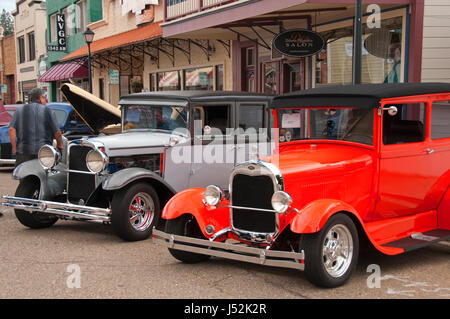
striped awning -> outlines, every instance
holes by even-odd
[[[75,61],[64,63],[54,65],[41,76],[38,80],[40,82],[51,82],[73,78],[88,78],[88,64],[87,59],[84,59],[80,61]]]

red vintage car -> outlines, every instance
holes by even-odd
[[[154,231],[154,239],[167,245],[175,258],[188,263],[203,261],[212,256],[303,270],[310,281],[319,286],[334,287],[344,284],[349,278],[357,263],[360,243],[366,241],[386,255],[396,255],[450,238],[450,84],[436,83],[409,83],[403,84],[369,84],[325,87],[287,94],[274,98],[272,104],[277,144],[276,151],[269,157],[243,163],[235,167],[230,177],[228,191],[213,185],[203,188],[188,189],[177,194],[165,206],[161,217],[167,219],[165,232]]]

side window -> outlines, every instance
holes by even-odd
[[[450,138],[450,101],[443,101],[441,102],[435,102],[432,104],[431,115],[431,139]]]
[[[194,119],[202,119],[202,127],[209,126],[212,130],[211,135],[216,135],[219,131],[225,135],[226,133],[226,129],[230,127],[230,105],[213,105],[209,106],[196,107],[194,113]]]
[[[250,128],[254,128],[258,132],[260,128],[264,128],[264,106],[248,105],[240,105],[239,110],[239,123],[238,127],[243,129],[245,131]]]
[[[426,103],[412,103],[408,104],[386,105],[386,107],[393,106],[397,107],[398,111],[396,115],[392,116],[386,111],[383,112],[383,143],[386,145],[421,142],[425,140],[426,107]]]

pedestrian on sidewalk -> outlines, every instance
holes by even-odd
[[[9,126],[9,134],[12,147],[12,151],[16,156],[16,167],[23,162],[36,159],[40,148],[46,144],[53,145],[53,139],[56,139],[58,149],[63,150],[62,133],[59,129],[54,115],[50,109],[46,106],[46,100],[43,89],[35,88],[30,91],[29,98],[30,102],[17,110],[14,114]]]

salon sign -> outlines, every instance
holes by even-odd
[[[293,57],[305,57],[310,56],[316,54],[322,50],[325,44],[324,39],[317,33],[309,30],[303,29],[295,29],[286,31],[279,34],[273,39],[272,46],[274,48],[282,54],[286,56]]]

